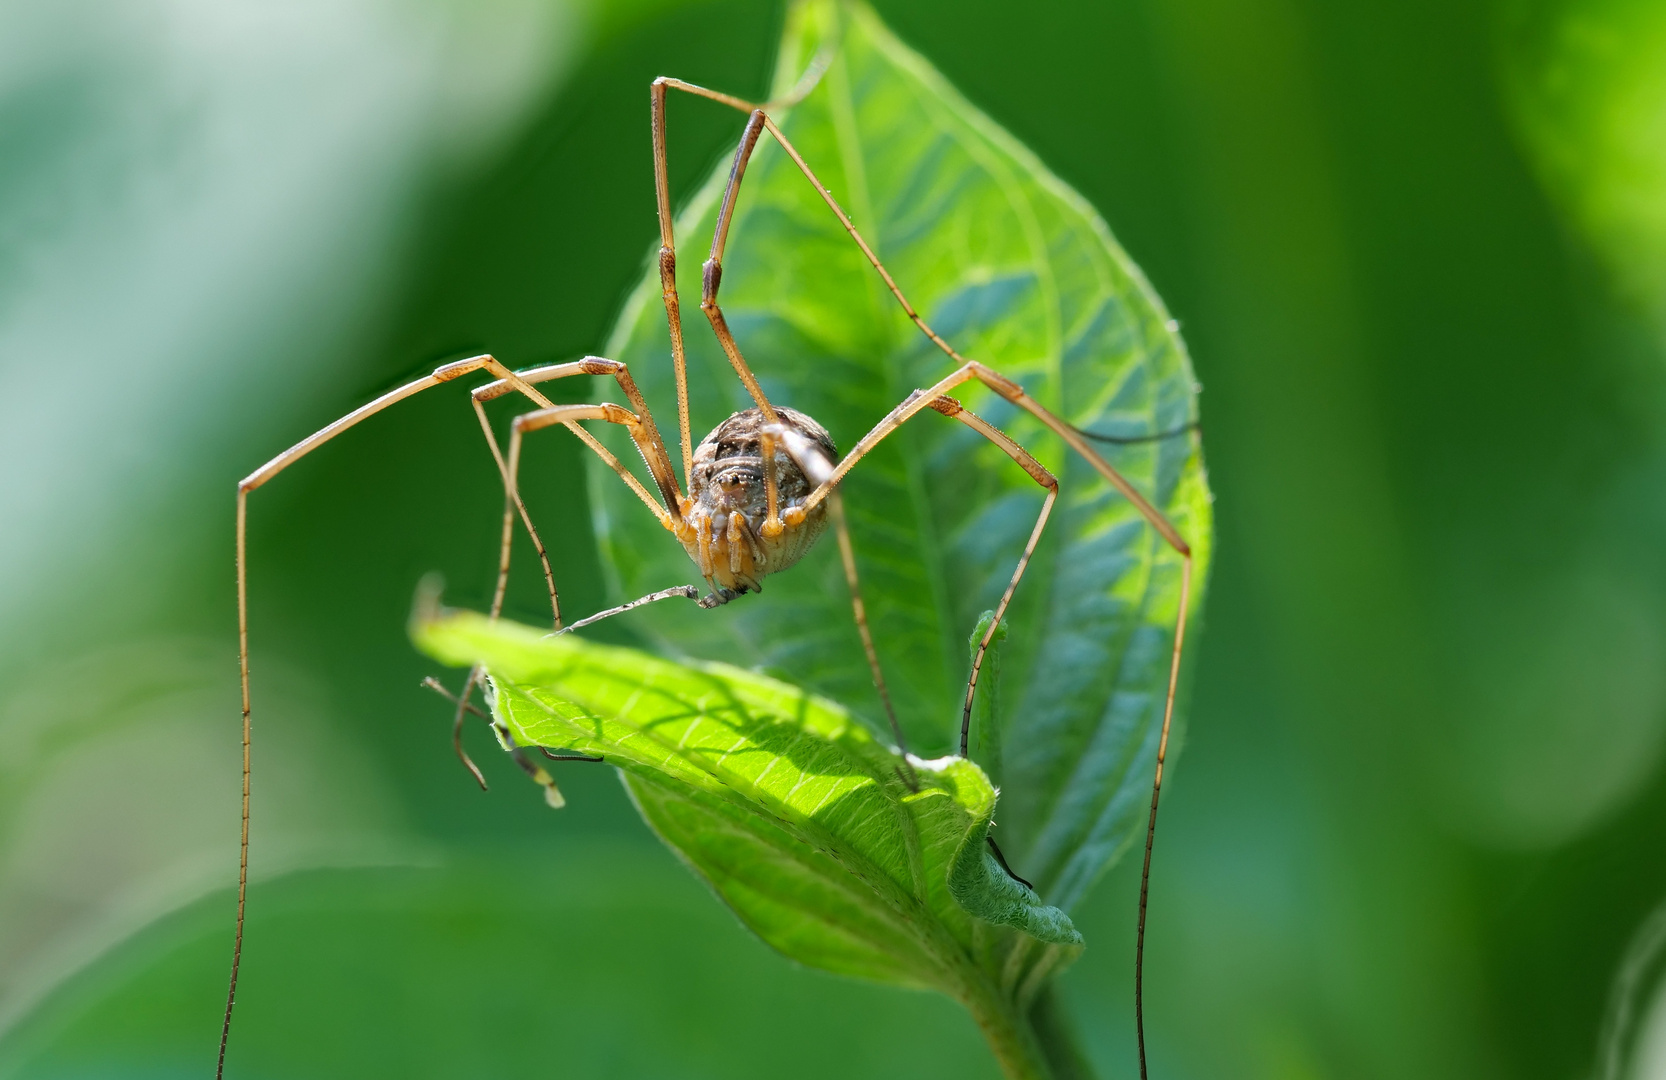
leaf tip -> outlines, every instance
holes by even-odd
[[[407,626],[408,635],[418,649],[429,657],[451,666],[466,666],[477,661],[472,645],[458,638],[463,625],[473,620],[485,621],[484,617],[472,612],[444,607],[441,601],[444,585],[444,577],[435,571],[423,576],[417,585]]]
[[[418,582],[413,599],[413,603],[408,625],[412,637],[420,639],[424,632],[443,616],[441,601],[444,587],[444,576],[436,571],[425,574]]]

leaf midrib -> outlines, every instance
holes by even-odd
[[[955,951],[963,951],[930,905],[918,822],[888,784],[869,773],[865,773],[900,822],[913,891],[904,888],[865,855],[848,847],[831,831],[789,803],[791,792],[784,796],[763,789],[755,779],[746,781],[750,794],[710,764],[698,761],[681,745],[695,725],[709,719],[703,710],[693,713],[680,742],[674,746],[656,730],[623,719],[628,710],[619,709],[612,723],[625,729],[628,739],[648,742],[724,788],[732,805],[764,814],[790,836],[809,847],[822,849],[866,884],[870,894],[906,923],[925,922],[948,937]],[[520,697],[533,703],[556,724],[578,727],[534,694],[511,681]],[[594,663],[577,662],[573,666],[593,678],[618,679],[610,669]],[[847,718],[837,731],[821,733],[830,745],[841,745],[840,736],[856,730]],[[731,689],[727,695],[732,708],[747,709],[745,697]],[[867,765],[862,756],[845,747],[842,751],[859,765]],[[628,700],[635,703],[652,685],[645,685],[633,692]],[[593,711],[591,703],[577,701],[588,711]],[[622,746],[627,739],[618,737],[613,742]]]
[[[912,428],[906,425],[889,437],[900,445],[894,450],[902,456],[908,498],[916,525],[915,545],[931,594],[937,657],[942,689],[950,692],[955,684],[951,631],[944,618],[949,592],[946,561],[926,496],[927,486],[919,449]],[[857,215],[854,219],[873,252],[883,260],[883,234],[871,201],[867,173],[867,149],[857,129],[844,48],[839,51],[827,74],[832,128]],[[882,328],[888,339],[877,352],[880,357],[894,357],[899,350],[898,319],[887,316],[892,298],[875,271],[863,274],[863,290],[873,314],[873,325]],[[902,365],[881,361],[878,372],[891,402],[900,402],[914,388],[906,385],[906,372]],[[929,717],[921,717],[915,727],[928,731]],[[911,322],[906,333],[916,332]]]

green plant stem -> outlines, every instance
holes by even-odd
[[[974,971],[966,981],[966,993],[962,995],[962,1000],[981,1030],[1008,1080],[1057,1080],[1030,1020],[981,972]]]
[[[1041,1047],[1051,1066],[1055,1080],[1094,1080],[1095,1073],[1081,1049],[1076,1029],[1064,1009],[1055,984],[1049,984],[1041,990],[1030,1012],[1030,1020]]]

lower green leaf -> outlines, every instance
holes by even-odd
[[[937,989],[967,1003],[980,1017],[995,1009],[1010,1019],[1022,1016],[1046,977],[1079,953],[1082,939],[1067,916],[1005,871],[986,841],[998,794],[981,768],[966,758],[904,759],[837,704],[781,682],[721,664],[682,664],[459,611],[419,619],[412,630],[419,647],[447,664],[484,666],[494,717],[516,744],[595,754],[618,768],[646,821],[762,939],[786,955],[814,968],[893,984]]]

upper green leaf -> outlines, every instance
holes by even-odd
[[[997,794],[979,767],[967,759],[912,760],[910,767],[834,703],[771,679],[720,664],[684,665],[466,613],[420,618],[413,630],[421,648],[448,664],[483,664],[490,676],[492,712],[517,745],[561,748],[597,755],[619,768],[645,818],[761,937],[787,955],[815,967],[900,985],[935,988],[976,1006],[977,998],[1023,1003],[1049,972],[1076,953],[1082,940],[1068,918],[1000,869],[985,842]]]
[[[795,83],[822,45],[837,44],[820,83],[799,105],[772,113],[926,319],[965,355],[995,366],[1068,422],[1088,431],[1126,436],[1176,431],[1196,419],[1194,376],[1174,322],[1093,209],[888,32],[866,8],[820,0],[793,9],[783,43],[775,97]],[[1148,796],[1178,597],[1180,559],[1136,511],[1028,414],[968,383],[965,403],[1014,436],[1061,478],[1060,504],[1009,613],[1001,836],[1011,862],[1052,902],[1068,909],[1132,839]],[[967,631],[999,599],[1042,502],[1042,491],[992,444],[928,410],[866,457],[843,483],[878,649],[912,747],[928,754],[949,752],[957,736]],[[911,391],[946,375],[954,365],[912,325],[812,186],[766,134],[746,174],[727,250],[720,303],[770,399],[813,414],[846,449]],[[630,616],[644,636],[672,654],[718,659],[778,672],[883,723],[831,542],[789,572],[765,579],[766,591],[713,612],[663,604]],[[710,242],[726,161],[678,218],[678,260],[696,437],[750,402],[699,312],[700,266]],[[1104,448],[1106,457],[1174,523],[1197,554],[1196,613],[1210,555],[1211,509],[1197,434],[1189,431],[1162,441]],[[594,469],[591,490],[616,591],[626,599],[697,577],[682,551],[605,468]],[[670,438],[675,416],[666,319],[652,265],[621,317],[607,354],[628,363]],[[669,126],[675,155],[678,114],[714,104],[672,94]]]

